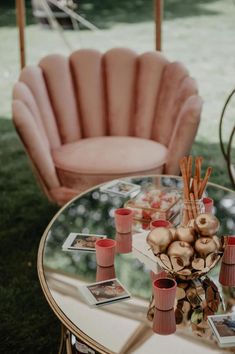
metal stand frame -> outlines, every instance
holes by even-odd
[[[221,115],[219,125],[219,137],[221,150],[224,157],[226,161],[229,175],[231,181],[234,188],[235,190],[235,164],[233,164],[232,159],[232,144],[235,133],[235,123],[229,138],[227,148],[226,150],[225,143],[223,140],[222,133],[222,127],[224,119],[225,112],[228,105],[228,104],[235,93],[235,89],[233,89],[233,90],[229,95],[224,105]]]

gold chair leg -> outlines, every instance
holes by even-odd
[[[65,352],[66,340],[66,329],[64,325],[62,323],[61,325],[61,333],[60,342],[58,354],[63,354]]]

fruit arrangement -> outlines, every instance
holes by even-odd
[[[162,227],[156,228],[149,232],[146,241],[157,258],[158,262],[162,268],[172,274],[172,275],[182,279],[195,279],[206,273],[216,265],[223,253],[223,246],[221,241],[217,234],[220,225],[219,221],[214,215],[204,213],[198,215],[195,219],[190,221],[188,226],[182,226],[166,228]]]
[[[160,219],[168,219],[178,211],[179,211],[179,205],[176,203],[180,201],[180,195],[177,191],[168,189],[160,189],[152,188],[148,190],[141,193],[134,199],[129,200],[124,206],[132,209],[134,213],[134,218],[138,220],[142,220],[146,222],[150,222],[151,220]]]

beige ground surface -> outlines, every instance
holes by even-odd
[[[163,53],[171,60],[178,60],[184,63],[198,83],[200,93],[204,101],[204,105],[201,125],[198,133],[197,140],[218,141],[218,125],[220,113],[225,100],[230,91],[235,87],[235,2],[231,0],[221,0],[219,1],[205,1],[201,6],[202,14],[182,17],[178,16],[164,21],[163,28]],[[154,22],[150,20],[145,22],[135,23],[120,23],[98,33],[91,32],[86,30],[76,32],[67,30],[64,34],[72,49],[88,47],[96,48],[102,51],[115,46],[126,46],[141,52],[154,49]],[[19,72],[18,40],[16,27],[0,27],[0,117],[11,118],[11,92],[13,84],[16,80]],[[31,25],[26,28],[27,64],[36,64],[41,57],[50,53],[61,53],[68,54],[69,50],[58,33],[40,28],[38,25]],[[230,108],[228,113],[225,134],[229,131],[235,119],[235,98],[234,100],[234,109]]]

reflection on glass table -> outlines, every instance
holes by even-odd
[[[199,305],[192,307],[192,303],[203,299],[195,297],[194,291],[184,290],[186,298],[190,298],[192,302],[179,299],[180,304],[176,309],[176,332],[167,337],[159,335],[152,331],[152,319],[148,316],[152,292],[151,280],[149,267],[137,259],[133,253],[129,252],[130,246],[130,237],[126,239],[127,244],[115,231],[114,224],[114,210],[125,205],[129,200],[136,197],[137,193],[150,188],[170,188],[181,193],[181,178],[177,177],[160,176],[127,178],[126,181],[139,185],[141,189],[126,197],[101,191],[99,187],[93,189],[75,199],[60,210],[49,225],[43,236],[39,249],[38,264],[39,276],[44,293],[50,305],[61,322],[76,336],[96,350],[101,353],[155,353],[157,347],[160,352],[189,353],[198,353],[223,352],[212,338],[210,328],[206,327],[205,315],[211,311],[215,313],[234,311],[235,295],[234,288],[222,287],[219,283],[218,278],[220,267],[220,262],[202,281],[211,281],[208,292],[215,292],[215,297],[206,311],[199,314]],[[115,263],[114,268],[103,272],[96,266],[96,253],[72,250],[63,251],[62,246],[67,236],[73,232],[80,233],[104,235],[118,240],[119,250],[115,257]],[[131,300],[120,302],[97,309],[89,307],[78,291],[79,286],[89,284],[101,279],[109,279],[115,275],[132,295]],[[235,193],[218,185],[208,184],[207,193],[214,201],[214,207],[213,212],[221,222],[220,235],[235,234]],[[138,233],[148,228],[148,221],[139,220],[134,223],[133,232]],[[177,214],[172,223],[178,223]]]

